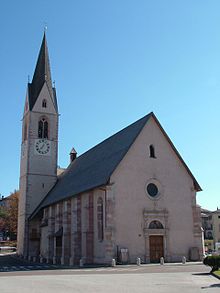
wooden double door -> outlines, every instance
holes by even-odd
[[[163,257],[164,257],[164,245],[163,236],[155,235],[151,235],[153,236],[149,236],[150,252],[150,262],[155,263],[160,262],[160,258]]]

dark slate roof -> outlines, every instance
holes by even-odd
[[[111,175],[125,155],[136,138],[152,114],[151,113],[120,131],[86,152],[74,160],[58,179],[56,184],[44,199],[32,215],[32,217],[42,208],[52,204],[70,197],[103,185],[107,184]]]
[[[151,116],[153,118],[170,144],[179,159],[193,180],[195,188],[198,192],[202,190],[198,183],[176,149],[154,114],[152,112],[110,137],[86,152],[74,160],[64,172],[59,176],[55,185],[43,200],[31,216],[32,219],[42,208],[87,191],[100,186],[107,184],[112,174],[127,152]]]
[[[46,34],[44,32],[44,34],[41,46],[39,53],[37,62],[35,70],[33,77],[32,82],[28,84],[29,100],[29,104],[30,110],[32,110],[44,84],[46,82],[50,95],[54,104],[56,111],[57,109],[57,105],[56,94],[55,90],[52,86],[51,72],[50,69],[49,55],[48,50],[46,38]]]

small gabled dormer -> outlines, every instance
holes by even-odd
[[[72,162],[76,159],[77,155],[77,153],[75,149],[73,147],[70,153],[70,164]]]

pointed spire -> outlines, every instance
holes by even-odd
[[[49,56],[46,38],[46,34],[44,30],[44,32],[43,38],[42,42],[38,58],[37,63],[34,74],[33,78],[32,83],[33,84],[37,82],[38,83],[40,78],[43,82],[46,81],[47,81],[48,85],[50,84],[52,88],[51,76],[49,60]]]
[[[35,70],[32,81],[30,85],[30,95],[29,99],[30,105],[30,109],[32,109],[36,101],[45,82],[47,83],[48,89],[52,99],[53,99],[55,106],[56,104],[56,100],[55,102],[56,97],[54,95],[54,90],[52,84],[51,73],[50,69],[49,56],[47,44],[46,35],[45,30],[44,33],[43,38]]]

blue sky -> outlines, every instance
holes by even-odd
[[[43,34],[44,22],[48,25],[47,36],[53,78],[56,82],[60,116],[59,139],[59,166],[66,167],[69,161],[69,152],[73,145],[80,154],[112,134],[152,111],[154,112],[183,158],[204,190],[197,195],[198,202],[203,208],[214,209],[220,205],[220,194],[219,190],[220,174],[219,170],[220,160],[220,118],[219,114],[220,104],[220,1],[190,0],[158,0],[154,1],[142,0],[105,0],[25,1],[9,1],[1,3],[0,19],[1,35],[0,60],[1,107],[2,131],[0,150],[1,154],[0,193],[5,196],[18,187],[21,133],[21,121],[28,77],[32,77]]]

